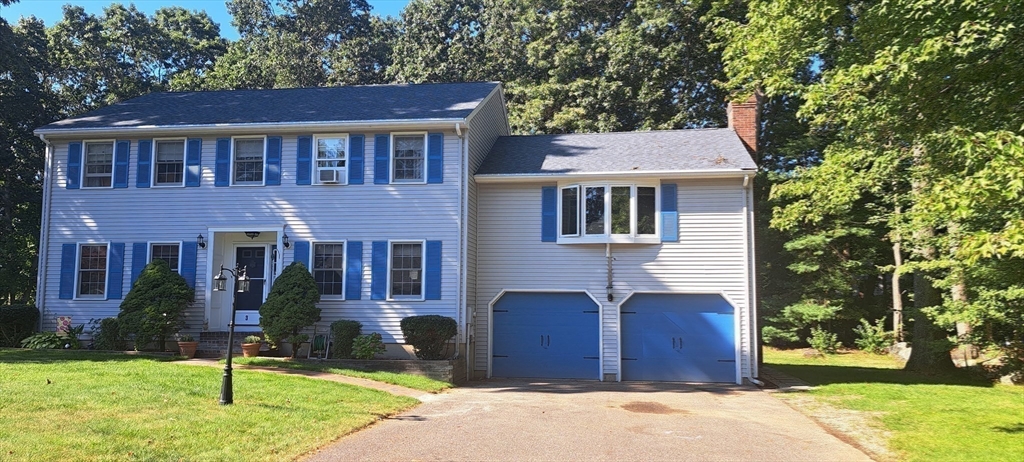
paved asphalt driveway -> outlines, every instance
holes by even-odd
[[[606,460],[629,461],[668,460],[802,461],[870,461],[865,454],[824,431],[812,421],[765,392],[747,386],[564,381],[488,380],[442,394],[422,397],[423,405],[349,436],[311,456],[310,460],[546,460]]]

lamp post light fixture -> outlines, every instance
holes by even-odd
[[[291,246],[291,244],[290,239],[286,232],[285,232],[282,237],[282,241],[283,247],[288,250]]]
[[[200,233],[197,237],[197,243],[198,247],[204,249],[206,248],[206,244],[204,236]]]
[[[225,268],[221,264],[220,273],[213,278],[213,291],[225,291],[227,279],[225,272],[231,275],[234,281],[235,293],[232,298],[231,315],[229,323],[229,331],[226,364],[224,371],[220,399],[220,405],[227,405],[233,404],[232,362],[233,346],[234,322],[236,313],[237,299],[237,293],[249,292],[250,280],[246,273],[246,267],[237,265],[233,270]]]

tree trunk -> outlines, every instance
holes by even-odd
[[[945,332],[935,326],[932,321],[921,309],[926,307],[935,306],[941,303],[941,294],[921,270],[914,272],[914,322],[911,340],[912,344],[911,355],[904,370],[931,373],[938,373],[952,371],[956,369],[949,352],[948,344],[945,339]],[[920,242],[920,258],[925,261],[935,260],[936,248],[929,242],[934,235],[934,229],[929,226],[914,233],[915,241]]]
[[[901,244],[899,240],[896,240],[893,245],[894,269],[892,279],[893,329],[895,340],[900,343],[904,340],[903,325],[903,308],[902,291],[900,283],[900,276],[899,271],[902,265]]]

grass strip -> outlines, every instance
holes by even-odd
[[[432,393],[437,393],[453,387],[451,383],[413,374],[400,373],[384,371],[356,369],[341,367],[328,361],[319,361],[278,358],[255,357],[253,358],[233,358],[233,364],[237,364],[264,367],[272,367],[329,373],[372,380],[391,384]]]

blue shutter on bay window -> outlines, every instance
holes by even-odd
[[[348,166],[348,184],[364,184],[364,174],[365,164],[364,160],[365,140],[364,135],[351,135],[349,139]]]
[[[557,192],[556,187],[542,187],[542,217],[541,242],[557,242]]]
[[[148,244],[144,242],[140,243],[134,243],[132,249],[133,249],[130,282],[131,282],[130,286],[134,286],[134,284],[147,264],[148,248]]]
[[[679,222],[677,206],[677,185],[672,183],[663,183],[661,186],[662,190],[661,207],[662,233],[661,242],[677,242],[679,239]]]
[[[67,170],[66,189],[79,189],[81,180],[82,146],[82,142],[70,142],[68,145]]]
[[[427,139],[427,167],[428,165],[427,183],[443,183],[443,147],[444,135],[441,133],[429,133]]]
[[[374,143],[374,184],[390,184],[390,150],[389,146],[390,140],[390,135],[376,135]]]
[[[215,165],[215,186],[220,187],[230,186],[230,174],[231,138],[218,138],[216,142]]]
[[[148,188],[151,186],[152,168],[152,140],[139,140],[137,143],[137,163],[136,188]]]
[[[282,137],[278,136],[271,136],[267,138],[267,145],[265,169],[265,185],[281,185],[281,171]]]
[[[385,300],[387,296],[387,267],[388,241],[373,241],[372,246],[371,273],[371,299],[376,300]]]
[[[77,252],[77,244],[63,244],[62,249],[60,269],[59,299],[72,299],[74,296],[75,276]]]
[[[348,241],[347,245],[346,254],[345,283],[345,300],[361,300],[362,262],[363,246],[361,241]]]
[[[292,245],[293,249],[293,262],[301,262],[308,270],[310,267],[309,261],[310,255],[310,243],[307,241],[300,240],[296,241],[293,241]]]
[[[425,288],[424,292],[426,300],[441,300],[442,270],[442,241],[426,241],[426,255],[425,274],[424,278]]]
[[[185,187],[199,187],[201,180],[201,160],[202,140],[199,138],[189,138],[186,144],[185,169]]]
[[[130,141],[124,140],[119,140],[115,142],[113,185],[114,188],[128,188],[128,181],[130,161]]]
[[[196,285],[197,263],[197,243],[194,241],[185,241],[181,243],[180,266],[180,274],[186,281],[189,286],[194,289]]]
[[[124,255],[125,243],[111,243],[108,255],[108,270],[106,299],[122,299],[122,294],[124,263]]]
[[[297,140],[296,185],[311,185],[312,155],[312,136],[308,135],[298,136]]]

